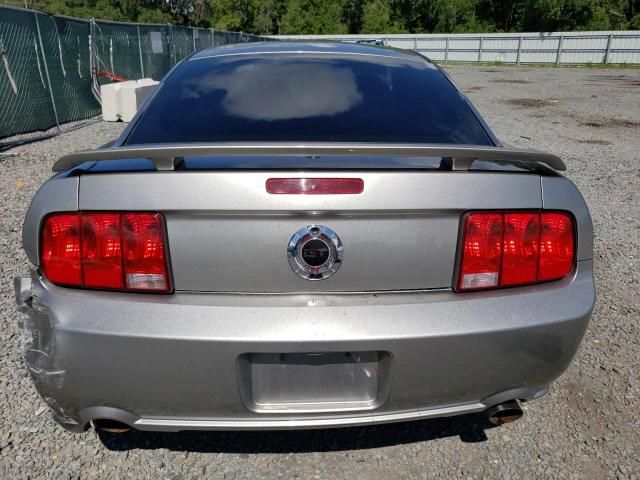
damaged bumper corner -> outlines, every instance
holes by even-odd
[[[55,336],[52,327],[48,308],[42,303],[34,290],[34,283],[30,277],[14,277],[14,284],[18,315],[18,324],[21,341],[21,351],[25,365],[33,381],[37,391],[52,410],[54,419],[67,430],[79,432],[84,430],[84,426],[79,424],[70,414],[56,399],[56,392],[60,391],[64,385],[65,371],[61,366],[56,354]]]

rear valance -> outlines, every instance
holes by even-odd
[[[519,149],[508,147],[438,144],[347,143],[315,143],[305,144],[281,142],[275,143],[158,144],[138,145],[83,151],[64,156],[54,164],[53,171],[62,171],[86,162],[131,159],[149,159],[157,170],[174,170],[184,157],[221,156],[290,156],[311,157],[334,156],[385,156],[408,157],[441,157],[452,170],[468,170],[473,162],[477,160],[510,161],[532,164],[541,163],[559,171],[566,171],[566,166],[560,158],[552,154],[534,150]]]

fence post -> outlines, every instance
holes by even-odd
[[[414,37],[414,49],[413,47],[414,52],[417,52],[417,37]]]
[[[95,18],[92,17],[89,24],[89,63],[90,67],[91,89],[93,95],[99,104],[102,104],[100,86],[97,74],[98,63],[97,59],[98,53],[98,47]]]
[[[94,18],[91,18],[89,25],[89,60],[90,76],[93,77],[94,73],[94,49],[95,35],[95,31]]]
[[[478,63],[481,63],[482,59],[483,45],[483,38],[484,37],[480,36],[479,43],[478,59]]]
[[[113,57],[113,38],[112,36],[109,40],[109,53],[111,72],[114,73],[115,71]]]
[[[521,35],[518,40],[518,47],[517,51],[516,64],[519,65],[520,65],[521,59],[521,52],[523,40],[523,38]]]
[[[11,85],[12,89],[17,96],[18,93],[17,86],[9,68],[8,57],[1,36],[0,38],[0,59],[4,64],[5,70],[8,77],[9,82]]]
[[[174,49],[175,49],[173,36],[173,32],[171,24],[168,24],[169,30],[169,35],[170,39],[168,43],[169,43],[169,54],[171,67],[175,66],[174,55]]]
[[[193,52],[197,51],[196,50],[196,30],[195,28],[191,28],[192,34],[193,48]]]
[[[145,78],[144,67],[142,52],[141,44],[140,29],[138,24],[137,27],[137,33],[138,41],[139,53],[139,57],[141,72],[141,78]]]
[[[43,45],[41,31],[39,25],[38,17],[38,13],[34,12],[34,15],[36,23],[38,38],[39,43],[43,61],[49,91],[51,100],[56,123],[56,126],[58,134],[61,132],[60,128],[60,124],[57,111],[55,100],[53,92],[47,63],[46,56]]]
[[[446,66],[448,63],[449,45],[449,38],[448,35],[445,39],[445,55],[444,62]]]
[[[610,59],[610,53],[613,41],[613,34],[609,34],[607,42],[606,51],[604,59],[604,64],[608,64]]]
[[[556,63],[555,61],[556,66],[559,65],[560,65],[561,60],[561,56],[564,39],[564,35],[561,35],[559,39],[556,57]]]

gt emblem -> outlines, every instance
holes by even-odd
[[[320,280],[328,278],[338,270],[342,262],[343,252],[342,242],[336,233],[327,227],[319,225],[311,225],[302,228],[295,233],[290,240],[287,249],[287,257],[289,265],[296,274],[307,280]]]

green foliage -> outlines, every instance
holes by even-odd
[[[27,5],[31,8],[54,14],[59,14],[88,19],[93,18],[129,22],[160,23],[175,22],[173,15],[158,8],[162,1],[132,0],[27,0]],[[7,4],[25,7],[25,1],[12,1]]]
[[[279,32],[282,19],[287,10],[287,4],[286,0],[253,0],[253,28],[246,29],[256,34],[270,34],[274,32]]]
[[[586,30],[606,30],[611,28],[611,20],[601,0],[540,0],[534,1],[530,0],[526,3],[522,12],[522,19],[521,23],[524,29],[530,31]]]
[[[238,31],[246,31],[252,26],[253,20],[253,3],[249,0],[217,0],[210,5],[211,11],[210,21],[213,28]]]
[[[329,34],[334,34],[347,33],[347,28],[346,24],[342,22],[343,6],[341,0],[289,0],[286,12],[282,18],[281,33],[286,34],[302,34],[306,33]]]
[[[362,33],[388,33],[392,29],[388,28],[392,25],[391,18],[391,8],[385,0],[374,0],[364,5],[362,11],[362,23],[360,31]]]
[[[174,23],[171,15],[158,9],[141,9],[136,19],[137,22],[144,23],[161,23],[165,24],[170,23]]]
[[[441,32],[497,32],[597,30],[620,29],[640,29],[640,0],[32,0],[27,0],[30,7],[48,12],[88,18],[92,17],[110,20],[181,24],[262,34],[325,34],[364,33],[371,34]],[[24,0],[10,0],[9,4],[24,5]]]

